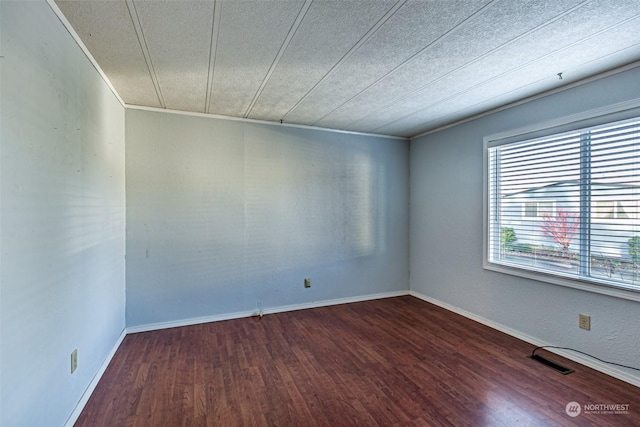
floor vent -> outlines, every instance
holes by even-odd
[[[539,362],[559,372],[564,375],[570,374],[571,373],[575,371],[573,370],[557,364],[541,356],[537,355],[533,355],[528,357]]]

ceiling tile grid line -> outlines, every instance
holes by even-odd
[[[426,110],[473,91],[480,87],[531,66],[531,65],[557,55],[565,51],[571,51],[571,49],[590,40],[595,39],[615,29],[640,18],[640,14],[626,19],[604,29],[600,30],[593,34],[571,43],[556,50],[548,52],[536,58],[524,63],[522,63],[497,75],[476,84],[459,92],[452,94],[447,97],[406,115],[399,117],[370,130],[373,132],[398,122],[412,115],[419,114],[421,111]],[[570,75],[569,70],[557,70],[563,72],[565,78]],[[525,86],[530,86],[546,79],[544,78],[534,82],[530,82]],[[588,62],[593,62],[602,58],[595,58]],[[555,79],[556,73],[550,73],[549,76],[553,75]],[[498,96],[506,95],[502,93]],[[386,106],[386,108],[390,107],[391,105]]]
[[[145,60],[148,68],[150,77],[154,86],[159,101],[162,108],[166,108],[166,106],[158,80],[148,48],[145,38],[144,33],[142,29],[134,2],[134,0],[125,0],[127,8],[129,12],[132,24],[133,25]]]
[[[312,125],[315,125],[341,108],[345,105],[355,100],[359,96],[376,86],[380,82],[409,64],[435,44],[447,37],[450,34],[461,26],[483,13],[492,5],[501,0],[493,0],[465,19],[457,25],[453,27],[436,39],[417,52],[412,55],[404,61],[393,68],[379,78],[344,102],[313,122]]]
[[[215,67],[212,79],[209,113],[238,117],[243,117],[263,82],[281,48],[284,41],[304,4],[304,0],[280,0],[276,1],[252,0],[234,1],[220,1],[220,22],[218,32]],[[286,57],[286,53],[279,59],[277,67],[263,91],[262,99]],[[259,104],[259,102],[254,105],[253,113]],[[310,12],[306,12],[305,23]],[[289,44],[287,52],[292,48]],[[263,119],[259,114],[256,118]],[[296,36],[291,43],[295,42]]]
[[[291,42],[251,113],[250,117],[279,122],[286,112],[305,94],[354,46],[398,0],[353,0],[349,1],[339,0],[323,0],[313,2],[301,26]],[[359,69],[347,76],[347,79],[356,80],[360,78],[362,72],[379,67],[376,62],[362,61]],[[329,81],[333,81],[353,59],[358,57],[360,49],[336,73]],[[310,124],[311,120],[305,119],[301,120],[296,116],[289,116],[287,122]],[[321,91],[317,91],[304,104],[313,99]],[[355,90],[346,86],[345,91],[349,93]],[[317,104],[318,108],[324,111],[322,102]],[[461,0],[466,2],[475,0]],[[369,46],[370,41],[364,45]]]
[[[150,77],[147,65],[131,20],[130,14],[125,1],[111,2],[76,2],[56,0],[58,6],[75,30],[80,42],[85,45],[119,94],[124,103],[133,103],[160,107],[158,97]]]
[[[393,118],[394,114],[404,113],[407,108],[419,108],[421,102],[429,102],[432,94],[419,98],[413,97],[410,102],[405,101],[398,105],[405,109],[400,111],[396,105],[381,111],[381,108],[391,104],[404,94],[413,93],[416,89],[427,85],[439,76],[460,67],[463,72],[456,73],[457,79],[447,78],[448,86],[440,80],[431,90],[438,92],[447,92],[455,90],[461,85],[468,85],[470,81],[480,80],[475,76],[494,71],[517,62],[518,54],[513,58],[502,55],[504,64],[484,60],[485,68],[478,65],[463,67],[470,59],[501,45],[531,28],[535,28],[547,20],[577,4],[581,0],[561,0],[551,3],[535,0],[514,2],[505,2],[493,7],[474,22],[451,34],[447,41],[432,46],[430,50],[415,60],[411,65],[382,81],[373,89],[359,95],[355,101],[345,105],[316,125],[346,128],[372,111],[378,110],[384,113],[383,122]],[[367,117],[365,121],[357,123],[358,129],[380,126],[377,120],[379,113]],[[538,51],[543,46],[535,45],[531,51]]]
[[[454,108],[464,115],[473,116],[479,114],[478,110],[487,110],[487,106],[492,107],[488,110],[494,110],[498,106],[490,104],[498,104],[511,105],[518,99],[529,99],[531,95],[527,96],[527,93],[540,93],[540,87],[547,79],[538,79],[540,80],[528,83],[524,86],[519,86],[511,89],[507,88],[504,93],[487,98],[482,97],[478,100],[472,100],[473,91],[469,93],[469,99],[465,98],[465,109]],[[440,126],[446,125],[446,121],[442,122],[448,112],[446,103],[456,99],[451,97],[449,100],[441,102],[430,108],[440,112],[439,116],[429,114],[428,109],[419,111],[411,115],[419,115],[423,113],[425,117],[432,116],[431,120],[412,120],[410,122],[421,123],[408,128],[401,122],[396,129],[403,129],[408,133],[413,135],[422,132],[433,124]],[[610,53],[603,57],[589,62],[588,64],[580,63],[578,66],[566,69],[565,74],[570,74],[574,71],[584,70],[585,65],[594,64],[598,64],[601,60],[605,60],[610,57],[614,57],[627,51],[640,51],[640,44],[636,44],[614,53]],[[632,65],[635,63],[628,63],[615,68],[612,70],[624,69],[625,66]],[[392,123],[377,131],[393,129],[393,123]],[[576,82],[580,82],[589,77],[581,76]],[[451,122],[454,123],[462,119],[459,118]],[[531,87],[535,92],[526,90]],[[568,86],[563,85],[558,88],[565,88]],[[500,82],[501,87],[504,87],[504,83]],[[640,66],[637,61],[635,67]],[[547,89],[544,93],[552,89]]]
[[[409,132],[416,129],[420,132],[438,117],[449,116],[450,121],[460,120],[460,114],[454,114],[452,110],[461,111],[468,111],[467,105],[475,102],[478,94],[487,101],[484,109],[492,109],[497,106],[491,102],[499,97],[493,96],[498,92],[503,104],[511,104],[519,98],[528,98],[536,93],[547,91],[556,85],[565,85],[611,69],[623,66],[637,60],[640,49],[634,49],[640,39],[640,35],[636,30],[638,23],[632,18],[621,23],[607,27],[607,31],[598,32],[598,36],[583,37],[543,56],[520,67],[521,72],[514,72],[512,68],[507,72],[498,74],[490,79],[484,79],[484,84],[476,85],[465,92],[464,96],[452,97],[448,90],[439,90],[448,98],[434,101],[428,106],[417,109],[412,107],[410,114],[402,114],[403,118],[392,121],[396,125],[388,124],[383,127],[377,126],[359,126],[370,130],[374,128],[379,132],[383,129],[387,132],[402,128]],[[377,120],[385,119],[387,115],[399,117],[401,110],[397,109],[395,113],[388,110],[378,116]],[[555,71],[564,71],[564,80],[560,82]],[[452,109],[452,99],[458,99],[457,106]],[[612,53],[611,43],[615,43],[617,51]],[[514,94],[510,99],[504,94]],[[373,119],[369,123],[378,124]]]
[[[209,57],[209,68],[207,76],[207,83],[205,103],[203,111],[206,113],[210,113],[210,107],[213,81],[215,70],[216,55],[217,51],[221,14],[221,0],[214,0],[213,11],[213,23],[211,31],[211,37]]]
[[[638,39],[637,25],[634,20],[640,9],[640,3],[628,1],[615,10],[608,5],[599,2],[595,2],[557,23],[555,27],[538,34],[516,47],[512,47],[512,56],[506,51],[499,52],[502,59],[495,62],[506,65],[523,64],[522,71],[497,74],[502,78],[487,79],[487,83],[478,89],[477,87],[458,97],[455,103],[438,102],[439,108],[424,105],[428,95],[433,95],[432,90],[420,97],[414,97],[413,102],[408,102],[401,108],[390,108],[382,111],[365,123],[359,123],[357,127],[343,127],[351,129],[366,129],[372,132],[391,132],[402,128],[405,135],[413,131],[424,132],[430,122],[436,126],[442,126],[444,122],[431,120],[436,116],[449,116],[449,121],[457,121],[462,117],[453,111],[466,112],[466,103],[473,103],[480,97],[485,96],[492,101],[486,103],[485,109],[497,108],[495,104],[491,105],[496,93],[508,92],[523,98],[529,97],[538,92],[549,90],[552,86],[549,82],[565,85],[576,79],[582,79],[631,62],[638,58],[637,51],[626,49],[630,42]],[[555,71],[564,71],[569,67],[579,68],[583,73],[574,73],[571,78],[558,83]],[[475,71],[486,74],[496,71],[501,71],[499,66],[491,67],[491,61],[485,60],[486,64],[474,67]],[[436,90],[450,97],[452,91],[459,88],[455,83],[457,79],[449,78],[448,82],[450,89],[444,88],[442,83]],[[547,53],[546,57],[533,64],[525,61],[532,52]],[[600,57],[624,46],[627,54],[610,56],[603,62]],[[557,43],[564,46],[564,55],[558,54],[557,50],[549,51]],[[529,83],[536,81],[546,81],[539,76],[547,76],[546,83],[535,86]],[[514,89],[514,83],[519,79],[521,88],[528,88],[527,91]],[[502,97],[502,102],[506,104],[516,101],[515,97],[509,98]],[[385,120],[388,124],[380,126],[380,120]],[[536,48],[536,43],[544,42]],[[392,121],[397,126],[389,126]],[[430,99],[432,105],[437,101]],[[394,120],[386,120],[395,116]]]
[[[125,106],[136,105],[205,114],[294,124],[363,133],[409,136],[416,135],[564,87],[640,61],[640,0],[631,0],[433,0],[184,0],[126,0],[122,1],[46,0],[56,10],[67,28],[87,50]]]
[[[344,63],[363,45],[405,4],[409,0],[399,0],[387,13],[378,20],[374,26],[370,28],[354,46],[335,64],[331,68],[326,74],[311,87],[309,91],[298,100],[285,114],[282,118],[284,121],[296,107],[306,100],[319,86],[330,78],[340,67]]]
[[[436,119],[432,121],[436,125],[432,127],[428,121],[405,131],[413,135],[408,139],[416,139],[428,134],[453,126],[457,124],[466,122],[500,111],[537,99],[563,91],[628,70],[640,67],[640,61],[634,61],[634,62],[594,75],[589,76],[566,85],[559,86],[527,97],[521,97],[514,101],[507,103],[501,103],[501,105],[490,109],[481,108],[482,112],[478,112],[466,115],[462,118],[449,123]],[[467,110],[473,111],[479,107],[483,107],[487,102],[487,100],[483,100],[472,105],[468,106]],[[504,96],[522,89],[523,88],[517,88],[509,92],[495,96],[491,99],[498,99]],[[543,79],[529,84],[526,86],[537,86]],[[566,73],[571,73],[574,69],[570,68]],[[575,69],[581,69],[582,67],[578,65]],[[425,132],[420,130],[427,127]]]
[[[421,63],[428,61],[441,64],[452,61],[452,57],[463,58],[467,55],[454,55],[441,49],[440,55],[432,55],[432,50],[419,61],[398,73],[394,78],[386,80],[382,87],[387,96],[371,103],[369,98],[375,96],[381,87],[372,92],[367,92],[369,97],[359,98],[357,103],[347,103],[351,98],[407,60],[486,5],[491,0],[458,0],[452,3],[445,0],[431,0],[427,2],[409,1],[343,65],[288,117],[289,122],[312,123],[316,126],[341,127],[368,111],[406,92],[392,83],[402,80],[412,86],[417,86],[426,79],[433,78],[434,72],[424,68]],[[346,110],[340,109],[344,103]]]
[[[417,88],[413,91],[404,95],[389,103],[371,112],[351,123],[349,126],[357,126],[359,122],[365,120],[370,116],[387,109],[423,91],[427,88],[435,84],[451,75],[476,63],[502,49],[520,40],[529,36],[535,32],[572,13],[576,10],[591,2],[593,0],[586,0],[556,16],[550,20],[523,33],[500,45],[495,47],[460,66],[453,69],[431,81],[427,84]],[[489,6],[496,5],[493,1]],[[386,124],[378,127],[380,128],[392,122]],[[357,93],[356,97],[361,95]],[[379,84],[378,80],[375,84]],[[369,90],[370,88],[365,89]]]
[[[169,0],[134,0],[136,10],[157,79],[166,108],[173,109],[204,112],[204,108],[209,67],[209,56],[211,45],[211,33],[213,26],[214,4],[213,0],[191,0],[184,2]]]
[[[260,86],[254,96],[249,106],[243,115],[244,119],[248,117],[274,71],[287,48],[301,24],[310,7],[313,0],[306,0],[299,12],[287,35],[271,65]]]
[[[585,67],[591,64],[597,65],[603,60],[608,61],[610,57],[615,57],[630,51],[636,53],[640,52],[640,42],[624,48],[616,52],[610,52],[600,58],[589,61],[585,64],[583,61],[572,67],[568,67],[563,75],[580,74],[576,80],[578,83],[587,81],[594,74],[590,73],[584,73]],[[512,93],[517,95],[528,87],[534,87],[539,93],[540,84],[550,79],[556,81],[558,77],[554,76],[547,79],[541,79],[528,83],[527,85],[510,88],[507,87],[503,93],[494,96],[490,98],[483,97],[479,100],[469,98],[469,104],[465,110],[470,110],[475,107],[479,107],[487,104],[494,100],[500,100],[506,98],[511,98],[510,101],[518,98],[517,96],[509,97]],[[634,68],[640,66],[640,61],[635,61],[620,65],[608,71],[622,70],[628,67]],[[412,130],[416,130],[425,126],[423,125],[416,125]],[[607,75],[607,72],[603,72],[595,77]],[[558,57],[562,57],[563,53],[558,51]],[[510,102],[499,101],[502,105]],[[541,92],[548,92],[548,89]],[[518,97],[523,99],[523,96]]]
[[[480,93],[471,94],[458,101],[458,105],[465,104],[462,109],[451,103],[455,98],[430,108],[436,113],[417,111],[418,118],[398,125],[396,129],[401,129],[406,133],[413,135],[424,134],[426,129],[431,129],[447,127],[451,123],[466,121],[464,117],[481,117],[486,112],[499,111],[504,106],[511,106],[564,90],[623,71],[640,67],[640,61],[636,60],[621,64],[607,71],[595,73],[589,72],[584,63],[580,63],[574,67],[565,68],[567,75],[576,75],[576,78],[568,83],[559,84],[557,75],[551,76],[530,82],[523,86],[517,82],[496,82],[503,90],[499,95],[495,95],[489,98]],[[599,64],[600,60],[610,61],[610,57],[616,56],[631,57],[637,58],[640,51],[640,43],[636,43],[614,53],[610,53],[603,57],[589,62],[596,70],[602,69]],[[458,117],[451,121],[451,110],[455,110]],[[564,54],[560,52],[556,55],[561,58]],[[393,129],[392,124],[386,130]]]

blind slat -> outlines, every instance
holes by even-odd
[[[608,284],[623,284],[626,289],[630,285],[640,290],[640,246],[640,225],[640,119],[635,119],[489,147],[489,237],[489,262],[496,262],[562,276],[568,276],[599,283],[605,278]]]

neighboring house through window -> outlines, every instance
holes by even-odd
[[[640,210],[640,117],[595,126],[521,139],[517,136],[492,139],[485,137],[486,155],[486,204],[485,267],[509,273],[524,275],[562,284],[588,283],[636,291],[640,300]]]
[[[596,218],[603,219],[631,219],[629,218],[637,219],[638,205],[634,204],[627,200],[623,201],[615,200],[608,200],[606,201],[596,201],[593,211]]]
[[[527,218],[535,218],[542,217],[545,215],[552,215],[554,208],[554,202],[545,201],[547,202],[540,201],[535,202],[524,202],[523,216]]]

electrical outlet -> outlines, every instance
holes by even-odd
[[[311,286],[311,279],[309,278],[305,278],[304,281],[304,287],[306,288],[310,288]]]
[[[71,373],[73,374],[77,368],[77,363],[78,365],[77,358],[77,349],[73,349],[75,350],[71,353]]]
[[[590,316],[579,314],[579,327],[582,329],[586,330],[590,330]]]

